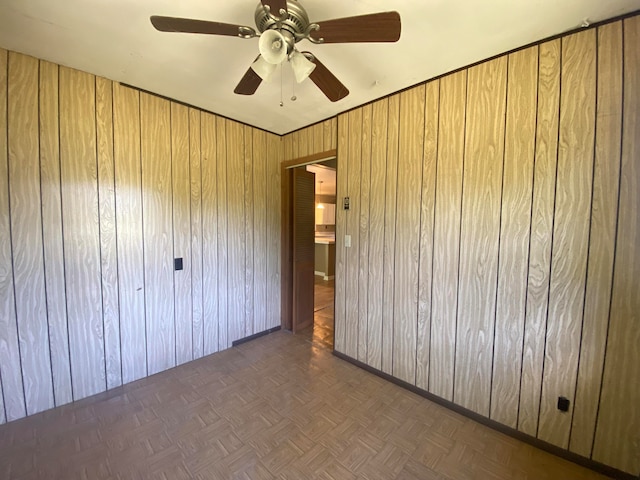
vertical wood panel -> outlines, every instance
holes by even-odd
[[[336,248],[334,318],[334,349],[346,354],[346,304],[347,300],[346,293],[346,254],[344,242],[344,237],[347,232],[347,213],[339,201],[336,210]],[[338,145],[337,154],[338,158],[336,184],[337,198],[341,199],[347,196],[348,159],[349,149],[348,141],[349,131],[349,119],[348,114],[341,114],[338,118]]]
[[[12,239],[10,233],[10,195],[8,153],[7,97],[8,83],[7,71],[8,61],[8,54],[6,50],[0,49],[0,375],[4,397],[4,409],[7,422],[26,416],[26,409],[20,359],[20,349],[18,339],[15,304],[14,276],[12,258]]]
[[[65,269],[72,381],[74,400],[106,390],[104,339],[104,328],[102,316],[101,271],[99,232],[99,205],[98,198],[96,145],[95,76],[62,67],[60,71],[60,151],[64,232]]]
[[[42,221],[44,248],[46,299],[51,361],[51,369],[54,391],[54,399],[56,407],[73,401],[71,380],[66,303],[62,222],[59,134],[58,81],[58,65],[40,60],[39,94],[40,157],[41,192],[42,196]]]
[[[502,57],[469,69],[463,188],[460,253],[460,268],[454,401],[482,415],[489,416],[490,405],[492,360],[500,222],[500,207],[503,170],[507,58]]]
[[[501,213],[499,266],[497,283],[496,311],[491,400],[491,418],[513,428],[517,425],[523,332],[525,315],[531,208],[535,135],[538,62],[538,48],[534,47],[508,55],[508,74],[503,186]]]
[[[247,126],[243,126],[243,140],[244,198],[244,234],[245,238],[244,249],[244,330],[240,332],[240,337],[249,336],[256,332],[254,322],[254,300],[253,291],[255,287],[254,282],[254,228],[254,193],[253,170],[254,161],[253,152],[253,140],[252,129]]]
[[[243,337],[244,301],[245,285],[244,266],[245,256],[244,252],[245,244],[244,177],[243,128],[241,124],[229,121],[227,125],[227,181],[229,186],[228,195],[228,239],[229,243],[228,252],[229,265],[228,270],[228,300],[229,304],[228,323],[228,338],[226,347],[230,347],[232,342]]]
[[[369,301],[368,299],[367,363],[374,368],[381,369],[382,361],[382,346],[383,274],[383,255],[386,164],[388,107],[388,100],[384,99],[374,103],[372,107],[371,162],[370,173],[371,177],[370,188],[369,215],[369,252],[368,283]],[[338,163],[342,159],[338,158]]]
[[[96,122],[98,170],[98,187],[100,218],[100,237],[101,275],[106,375],[107,390],[122,385],[122,369],[121,365],[118,281],[117,234],[116,224],[115,179],[113,148],[113,105],[112,82],[103,78],[96,77]]]
[[[292,159],[293,151],[293,136],[294,135],[290,134],[283,137],[282,143],[283,141],[283,152],[284,156],[283,159],[286,160],[290,160]]]
[[[15,290],[15,306],[18,325],[22,371],[27,414],[33,414],[54,406],[50,359],[45,290],[41,207],[38,122],[38,59],[10,52],[8,70],[8,152],[10,187],[10,213],[13,254],[13,271]]]
[[[145,299],[148,373],[153,374],[175,366],[175,337],[173,289],[172,193],[171,164],[170,103],[166,100],[143,93],[140,98],[141,116],[141,145],[143,220],[145,280]]]
[[[338,117],[334,117],[323,122],[323,151],[331,150],[336,148],[337,142],[337,133],[336,126]]]
[[[292,145],[292,157],[293,159],[298,158],[302,156],[301,141],[301,132],[299,129],[298,131],[292,133],[293,140]]]
[[[183,271],[174,271],[174,303],[176,350],[176,364],[181,364],[193,359],[192,331],[191,260],[190,213],[191,209],[190,194],[189,151],[189,113],[188,108],[172,101],[171,108],[172,173],[173,209],[173,232],[174,258],[183,258]]]
[[[382,346],[382,370],[386,373],[391,374],[393,369],[394,299],[394,279],[396,228],[396,215],[398,164],[399,118],[400,112],[400,98],[398,94],[389,98],[388,120],[387,127],[386,178],[385,193],[385,220],[383,255],[383,270],[384,274],[383,293],[383,323]]]
[[[435,205],[435,187],[437,167],[438,135],[439,103],[439,79],[425,84],[424,134],[424,146],[422,166],[422,176],[420,218],[420,236],[418,274],[418,306],[417,329],[416,362],[416,386],[428,390],[431,322],[433,252]]]
[[[325,151],[324,146],[324,132],[323,123],[319,122],[312,126],[313,134],[313,147],[312,149],[313,153],[317,153]]]
[[[344,353],[354,358],[358,358],[358,344],[359,296],[358,279],[360,216],[361,205],[360,201],[361,175],[362,129],[362,109],[355,109],[348,113],[348,153],[345,159],[348,163],[347,188],[345,195],[350,197],[350,210],[346,211],[345,220],[345,234],[351,236],[351,247],[347,247],[345,251],[345,293],[346,297],[345,320],[345,340]]]
[[[563,448],[568,448],[571,413],[566,414],[557,410],[557,397],[562,396],[574,400],[580,346],[586,277],[592,183],[595,122],[596,52],[596,31],[592,29],[562,39],[561,87],[565,91],[571,91],[573,95],[561,95],[558,160],[550,289],[545,356],[538,437]]]
[[[607,334],[615,244],[615,231],[616,225],[621,145],[622,109],[622,25],[620,21],[598,28],[598,57],[596,115],[596,140],[588,267],[583,325],[574,413],[571,431],[570,450],[588,458],[592,451]]]
[[[362,106],[361,152],[360,195],[359,204],[360,208],[358,225],[359,231],[358,287],[358,334],[357,359],[363,362],[367,362],[368,336],[368,312],[369,298],[368,294],[369,254],[369,219],[370,197],[371,157],[372,141],[371,137],[372,121],[372,109],[371,105]]]
[[[192,300],[192,313],[193,359],[201,358],[204,353],[203,308],[203,255],[202,232],[202,190],[201,167],[201,127],[200,123],[201,111],[189,107],[189,153],[191,195],[191,270]]]
[[[393,351],[393,375],[415,385],[415,367],[417,340],[418,290],[419,251],[420,231],[421,187],[424,140],[425,86],[422,85],[400,93],[400,116],[397,185],[395,261]]]
[[[213,114],[202,113],[201,117],[202,155],[202,211],[203,233],[203,289],[204,295],[203,316],[204,354],[208,355],[218,351],[218,300],[217,281],[218,277],[217,260],[217,177],[216,118]]]
[[[267,197],[266,201],[267,215],[266,221],[267,225],[268,252],[267,271],[267,321],[266,328],[272,328],[281,325],[282,320],[281,311],[281,251],[280,247],[281,223],[281,168],[280,164],[283,153],[282,141],[280,137],[267,133]]]
[[[464,143],[464,130],[466,98],[467,70],[441,78],[440,85],[439,122],[438,133],[438,149],[434,229],[433,280],[429,374],[429,392],[449,400],[453,400],[453,390],[456,326],[456,309],[458,290],[458,274]]]
[[[640,376],[640,318],[640,298],[638,294],[638,279],[640,275],[640,254],[638,247],[640,240],[640,149],[640,52],[637,47],[640,42],[640,15],[624,20],[624,82],[621,171],[620,180],[619,212],[609,331],[607,344],[601,400],[593,455],[594,459],[635,475],[640,475],[640,413],[638,409],[640,402],[640,386],[637,380]]]
[[[254,319],[254,333],[262,332],[267,329],[266,315],[267,295],[267,262],[269,256],[267,230],[267,190],[272,188],[267,186],[268,176],[267,134],[261,130],[253,129],[252,133],[253,139],[253,168],[252,172],[253,192],[253,241],[254,280],[253,291]]]
[[[227,349],[228,341],[228,297],[227,293],[229,284],[228,275],[228,240],[229,222],[227,191],[228,187],[227,166],[227,120],[216,116],[217,160],[217,181],[218,229],[217,253],[218,269],[218,350]]]
[[[539,68],[537,118],[533,194],[526,309],[518,422],[518,429],[535,437],[537,432],[544,351],[546,318],[548,302],[553,209],[555,198],[555,177],[556,171],[560,82],[560,39],[539,45]]]
[[[114,82],[113,86],[114,124],[114,149],[116,196],[116,209],[119,287],[122,370],[122,382],[128,383],[147,375],[144,299],[144,280],[140,149],[140,127],[139,92]]]

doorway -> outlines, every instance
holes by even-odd
[[[334,338],[335,254],[336,163],[335,150],[329,152],[283,163],[282,182],[282,317],[282,326],[322,348],[333,349]],[[308,201],[309,196],[302,178],[310,175],[314,178],[312,202]],[[313,265],[310,277],[307,273],[309,267],[303,268],[306,253],[310,248],[313,252]],[[310,217],[314,230],[301,238],[300,232],[309,230],[305,225]]]

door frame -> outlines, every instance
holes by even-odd
[[[293,250],[292,246],[293,224],[292,212],[293,206],[293,168],[309,165],[337,158],[337,148],[327,151],[291,160],[281,162],[281,328],[292,331],[293,309],[292,311],[294,290],[293,277]]]

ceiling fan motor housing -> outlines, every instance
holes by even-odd
[[[286,18],[282,19],[278,18],[278,12],[273,12],[269,13],[262,3],[258,3],[255,13],[255,21],[257,29],[261,33],[270,29],[284,30],[290,33],[294,43],[300,40],[307,30],[310,24],[308,16],[304,8],[295,0],[287,0],[287,13]]]

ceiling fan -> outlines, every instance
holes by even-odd
[[[231,36],[247,39],[260,36],[259,45],[260,54],[252,64],[234,90],[236,94],[253,95],[263,80],[267,80],[282,61],[289,61],[291,65],[298,83],[309,77],[331,102],[340,100],[348,95],[349,91],[318,59],[314,54],[306,51],[300,52],[295,45],[304,38],[315,44],[333,43],[382,42],[395,42],[399,40],[401,29],[401,22],[398,12],[393,11],[341,18],[311,23],[305,10],[297,0],[261,0],[255,11],[255,22],[257,30],[247,26],[192,19],[161,16],[150,16],[151,23],[157,30],[165,32],[179,32]]]

